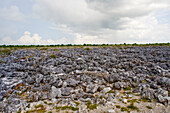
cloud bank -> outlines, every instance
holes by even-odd
[[[12,44],[16,45],[16,44],[31,45],[39,45],[54,44],[62,44],[60,43],[64,44],[68,44],[70,41],[71,40],[66,38],[62,38],[58,40],[46,39],[48,40],[46,40],[40,36],[38,35],[40,34],[35,34],[31,35],[31,33],[27,31],[25,31],[23,36],[22,36],[17,40],[13,40],[12,38],[8,37],[6,37],[1,40],[0,39],[0,44]]]
[[[165,42],[170,41],[169,37],[170,35],[170,28],[168,24],[163,24],[159,23],[158,19],[155,14],[156,11],[170,7],[170,1],[168,0],[128,0],[71,0],[36,0],[36,4],[33,7],[34,12],[41,18],[55,22],[57,29],[67,32],[75,36],[75,40],[70,43],[81,43],[79,44],[86,43],[132,43],[161,42]]]

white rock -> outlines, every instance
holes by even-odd
[[[112,89],[109,87],[107,87],[103,89],[103,92],[106,93]]]
[[[127,103],[127,99],[123,99],[123,102],[126,103]]]
[[[110,109],[106,112],[111,113],[116,113],[114,109]]]

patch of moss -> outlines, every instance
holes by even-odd
[[[0,54],[3,55],[9,55],[11,52],[11,50],[9,49],[0,49]]]
[[[70,110],[77,111],[79,108],[71,106],[64,106],[62,107],[56,107],[56,111],[58,112],[60,110]]]
[[[119,105],[115,105],[117,109],[118,107],[120,110],[121,106]]]
[[[97,105],[98,106],[95,102],[95,104],[91,104],[91,101],[88,100],[87,103],[87,108],[91,110],[96,109],[97,109]]]
[[[46,104],[48,104],[47,101],[42,101]]]
[[[98,98],[102,99],[104,97],[102,95]]]
[[[52,111],[47,112],[50,113],[52,113]]]
[[[131,90],[131,89],[130,85],[129,87],[123,89],[126,90]]]
[[[46,112],[45,107],[41,104],[37,105],[36,105],[34,110],[30,110],[25,113],[45,113]]]
[[[111,90],[106,93],[115,93],[115,91],[113,90]]]
[[[84,50],[91,50],[91,49],[87,47],[88,48],[84,48]]]
[[[170,91],[168,91],[168,96],[170,96]]]
[[[40,48],[40,50],[48,50],[48,48]]]
[[[41,104],[37,105],[36,104],[35,108],[41,108],[45,107]]]
[[[152,107],[150,106],[145,106],[147,107],[145,108],[152,109]]]
[[[150,101],[152,100],[147,97],[143,98],[142,97],[141,101],[146,102],[152,102]]]
[[[147,82],[145,79],[141,81],[144,83],[148,83]]]
[[[56,58],[56,55],[53,54],[53,55],[48,56],[51,58]]]
[[[127,107],[128,109],[133,110],[139,110],[135,105],[134,107],[134,103],[132,103],[128,106]]]
[[[128,108],[124,107],[121,107],[121,110],[122,112],[127,111],[128,113]]]
[[[76,101],[73,101],[76,105],[77,107],[80,103]]]
[[[17,113],[21,113],[21,111],[17,111]]]
[[[55,103],[53,103],[48,103],[48,105],[51,105]]]
[[[131,100],[127,100],[127,102],[135,103],[135,102],[139,103],[138,99],[133,99]]]

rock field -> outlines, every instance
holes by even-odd
[[[50,113],[60,112],[63,113],[67,112],[72,113],[113,113],[128,112],[135,113],[133,112],[152,113],[168,113],[170,109],[170,47],[162,47],[157,46],[153,47],[115,47],[71,48],[40,48],[20,49],[14,50],[8,55],[0,55],[0,112],[7,113],[30,113],[34,112],[41,113],[45,112]]]

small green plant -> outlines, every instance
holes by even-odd
[[[76,105],[77,107],[80,103],[76,101],[73,101]]]
[[[116,105],[115,104],[116,108],[121,108],[121,106],[120,105]]]
[[[141,99],[141,101],[146,102],[151,102],[151,98],[150,100],[148,97],[144,97],[146,98]]]
[[[138,109],[135,105],[134,107],[134,103],[132,103],[128,106],[126,107],[132,110],[138,110]]]
[[[6,49],[1,49],[0,47],[0,54],[3,55],[9,55],[11,52],[11,50],[9,49],[4,48]]]
[[[102,99],[104,97],[102,95],[98,98]]]
[[[55,103],[53,103],[48,103],[48,105],[51,105]]]
[[[56,107],[56,111],[58,112],[60,110],[70,110],[77,111],[79,108],[71,106],[64,106],[62,107]]]
[[[46,104],[47,104],[47,101],[42,101]]]
[[[17,113],[21,113],[21,111],[17,111]]]
[[[135,103],[135,102],[139,103],[140,102],[136,99],[131,99],[133,100],[127,100],[127,102]]]
[[[48,48],[40,48],[40,50],[48,50]]]
[[[131,89],[130,85],[129,87],[123,89],[126,90],[131,90]]]
[[[41,108],[45,107],[41,104],[37,105],[36,104],[35,108]]]
[[[124,107],[121,107],[121,110],[122,112],[127,111],[128,113],[128,108]]]
[[[152,109],[152,107],[150,106],[145,106],[147,107],[145,108]]]
[[[47,112],[50,113],[52,113],[52,111]]]
[[[142,80],[143,83],[147,83],[147,81],[146,80]]]
[[[56,58],[56,55],[50,55],[50,58]]]
[[[106,93],[115,93],[115,91],[113,90],[111,90]]]
[[[88,48],[84,48],[84,50],[91,50],[91,49],[87,47]]]
[[[95,102],[95,104],[91,104],[91,101],[88,100],[87,103],[87,108],[91,110],[96,109],[97,109],[97,105],[98,106]]]

